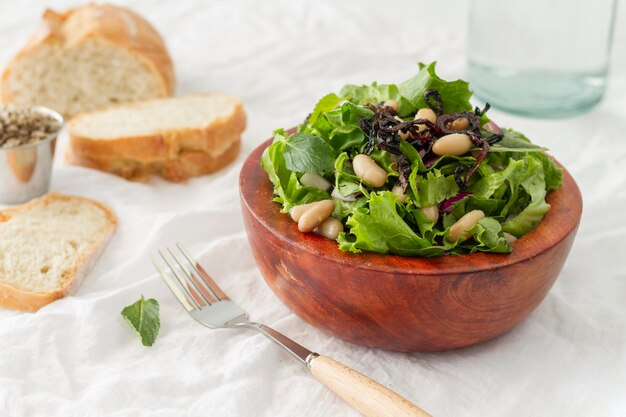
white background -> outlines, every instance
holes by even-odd
[[[438,417],[471,416],[625,416],[626,412],[626,29],[624,6],[619,12],[613,52],[612,75],[606,99],[590,113],[575,118],[555,121],[520,118],[494,111],[489,114],[500,124],[521,130],[545,147],[572,172],[584,195],[584,213],[576,242],[557,283],[540,307],[525,321],[502,337],[475,347],[437,354],[401,354],[362,348],[328,336],[293,316],[267,288],[253,261],[242,225],[237,186],[238,172],[244,157],[276,128],[293,126],[306,116],[320,96],[339,89],[344,83],[397,82],[414,74],[417,61],[438,60],[440,73],[449,79],[464,76],[464,50],[467,4],[463,1],[200,1],[127,1],[163,33],[175,63],[179,94],[221,90],[241,97],[249,117],[242,154],[235,164],[218,174],[175,185],[156,179],[141,185],[99,172],[65,165],[57,158],[52,187],[55,191],[92,197],[107,203],[118,216],[120,226],[95,269],[77,293],[32,314],[0,310],[0,416],[354,416],[358,415],[314,380],[302,367],[259,335],[244,332],[208,331],[188,318],[150,266],[149,253],[179,240],[188,246],[233,299],[248,311],[252,318],[272,326],[312,349],[336,358],[389,386]],[[0,1],[0,65],[4,64],[32,32],[45,5],[64,10],[73,1],[6,1]],[[122,320],[119,311],[143,294],[161,301],[162,332],[153,348],[143,348]]]

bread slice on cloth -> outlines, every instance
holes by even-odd
[[[67,156],[68,162],[107,171],[132,180],[142,180],[153,174],[160,175],[169,180],[180,181],[199,175],[210,173],[222,168],[234,160],[239,152],[241,134],[245,128],[246,118],[242,105],[235,97],[222,94],[199,94],[193,95],[125,104],[99,111],[79,115],[68,123],[70,139]]]
[[[92,4],[71,9],[64,13],[47,10],[39,27],[27,43],[10,62],[2,74],[0,96],[2,102],[24,105],[42,105],[56,110],[67,118],[84,111],[90,111],[119,103],[171,96],[174,89],[174,74],[172,62],[162,39],[153,27],[140,16],[127,9],[107,4]]]
[[[66,295],[80,286],[84,278],[91,270],[116,227],[116,218],[107,207],[96,201],[81,197],[51,193],[27,203],[0,211],[0,307],[21,310],[34,311]]]

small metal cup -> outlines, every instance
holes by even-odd
[[[36,105],[32,110],[48,115],[59,122],[59,130],[45,138],[35,143],[26,144],[8,148],[0,147],[0,203],[7,204],[16,204],[25,202],[47,193],[49,189],[56,142],[57,137],[63,126],[63,117],[53,110]]]

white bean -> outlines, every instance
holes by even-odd
[[[332,217],[330,217],[315,229],[315,233],[317,233],[323,236],[328,239],[332,240],[336,240],[341,232],[343,232],[344,228],[342,222]]]
[[[307,186],[311,186],[323,190],[327,190],[331,187],[331,183],[321,176],[315,173],[304,173],[300,179],[300,184]]]
[[[386,101],[382,104],[385,106],[387,106],[391,108],[395,111],[399,111],[398,110],[400,106],[398,102],[395,100],[391,99]]]
[[[410,132],[406,131],[399,130],[397,133],[402,140],[406,140],[410,138],[411,136]],[[394,119],[401,123],[405,121],[404,120],[398,116],[394,116]]]
[[[388,174],[384,169],[377,165],[373,159],[367,155],[363,154],[360,154],[355,156],[352,163],[356,176],[370,184],[372,187],[377,188],[382,186],[387,182]]]
[[[450,228],[450,235],[446,238],[450,242],[456,242],[459,237],[464,239],[468,239],[472,235],[467,231],[470,229],[480,220],[486,216],[482,210],[472,210],[464,215],[453,224]]]
[[[311,205],[302,213],[298,221],[298,229],[302,232],[309,232],[313,230],[331,216],[335,208],[335,203],[331,200],[323,200],[309,204]]]
[[[310,204],[305,204],[297,205],[291,208],[290,212],[289,212],[291,217],[294,221],[298,222],[303,213],[314,203],[308,203]]]
[[[508,232],[504,232],[503,235],[503,236],[508,243],[510,244],[516,241],[517,239],[518,238]]]
[[[438,222],[439,216],[439,211],[437,206],[433,204],[433,206],[424,207],[420,209],[421,213],[427,218],[431,220],[436,224]]]
[[[417,111],[417,112],[415,116],[415,120],[420,119],[424,119],[428,120],[433,123],[436,123],[437,116],[433,110],[429,108],[422,108]],[[419,124],[421,125],[418,125],[418,131],[422,131],[428,128],[427,127],[427,126],[423,124]]]
[[[467,134],[455,133],[446,135],[440,138],[433,144],[432,151],[437,155],[450,155],[459,156],[465,154],[472,148],[473,144],[470,138]]]
[[[459,118],[447,123],[446,128],[450,130],[466,130],[469,126],[469,121],[465,118]]]
[[[412,138],[412,136],[410,132],[406,131],[407,132],[400,130],[398,132],[399,137],[403,140],[408,140],[406,139]]]
[[[337,188],[333,188],[333,190],[330,196],[336,199],[349,202],[352,202],[356,201],[357,197],[360,193],[361,192],[357,192],[347,195],[349,196],[344,196],[340,194]]]
[[[394,185],[391,191],[394,194],[398,196],[397,201],[401,203],[405,203],[407,199],[407,196],[404,191],[402,186],[398,184],[397,184],[395,185]]]

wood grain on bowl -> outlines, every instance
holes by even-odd
[[[549,194],[547,200],[552,206],[545,218],[534,230],[513,243],[513,252],[507,255],[486,253],[432,258],[419,258],[371,253],[353,254],[340,251],[336,243],[312,233],[301,233],[287,214],[280,213],[280,206],[272,202],[273,187],[259,164],[262,151],[272,142],[268,140],[252,152],[244,164],[240,176],[240,189],[245,226],[254,256],[264,278],[276,295],[297,315],[313,325],[338,337],[361,345],[399,351],[433,351],[457,348],[481,342],[502,334],[526,317],[539,305],[557,278],[572,245],[582,211],[582,197],[572,177],[564,170],[563,187]]]

